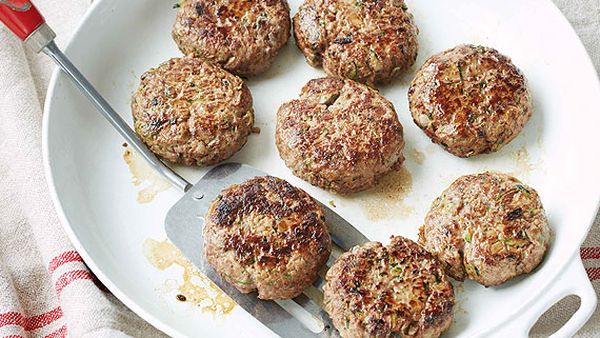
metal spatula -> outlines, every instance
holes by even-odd
[[[264,301],[251,294],[243,294],[222,279],[218,275],[207,263],[203,255],[203,245],[202,232],[203,218],[211,201],[225,188],[256,176],[262,176],[268,174],[249,166],[237,163],[231,163],[220,165],[212,169],[199,181],[193,185],[173,171],[160,160],[140,141],[135,133],[129,126],[111,107],[60,50],[54,42],[55,34],[31,2],[23,0],[0,0],[0,20],[22,40],[37,52],[41,51],[53,59],[62,70],[110,123],[151,166],[185,194],[168,212],[165,222],[167,236],[197,268],[214,282],[240,306],[273,331],[283,337],[318,337],[338,336],[328,317],[322,309],[321,301],[323,280],[319,278],[308,291],[293,300],[285,301]],[[326,206],[321,204],[334,245],[333,252],[325,268],[330,267],[337,254],[364,243],[369,240],[342,218]]]
[[[168,238],[197,266],[199,270],[213,281],[238,304],[273,331],[283,337],[312,337],[317,336],[328,337],[337,335],[328,317],[322,309],[322,304],[315,298],[322,298],[322,290],[323,281],[320,277],[314,284],[314,289],[312,293],[306,292],[292,301],[277,302],[261,300],[253,294],[242,294],[234,287],[222,279],[211,267],[206,261],[202,250],[203,246],[202,231],[203,218],[210,204],[224,188],[239,183],[256,176],[262,176],[267,174],[255,168],[237,163],[228,163],[216,167],[211,170],[191,188],[185,194],[168,212],[165,223],[165,227]],[[326,265],[325,269],[329,268],[339,252],[348,250],[354,246],[363,244],[369,240],[342,218],[326,206],[321,204],[325,214],[326,220],[334,245],[333,253]],[[293,315],[298,305],[308,313],[302,321],[302,314]]]

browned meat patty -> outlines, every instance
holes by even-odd
[[[234,185],[224,190],[212,203],[207,213],[203,230],[204,240],[204,252],[208,261],[222,277],[243,293],[258,291],[258,297],[262,299],[287,299],[296,297],[316,279],[318,271],[328,259],[331,251],[331,240],[325,223],[322,209],[308,194],[285,181],[274,177],[256,177],[238,185]]]
[[[408,13],[404,0],[381,1],[377,0],[305,0],[294,18],[294,33],[297,44],[311,66],[317,67],[322,65],[327,74],[351,79],[371,85],[389,82],[415,63],[418,50],[418,30],[414,24],[412,15]]]
[[[154,153],[171,162],[189,165],[212,165],[229,158],[243,146],[252,130],[254,119],[251,92],[240,78],[229,73],[216,66],[198,59],[185,57],[172,59],[143,74],[140,86],[133,96],[131,106],[134,120],[135,130],[142,140]]]
[[[224,68],[240,76],[252,76],[264,72],[270,67],[279,51],[287,42],[290,36],[290,15],[287,0],[181,0],[180,7],[172,32],[172,36],[182,52],[187,55],[192,55],[219,64]]]
[[[420,243],[445,264],[446,272],[454,278],[461,281],[468,277],[486,286],[493,286],[501,284],[518,275],[531,272],[542,261],[551,237],[551,233],[540,198],[534,189],[525,185],[515,178],[504,174],[487,172],[480,174],[463,176],[458,179],[434,201],[420,230]]]
[[[390,245],[385,246],[377,242],[370,242],[340,256],[328,272],[324,289],[324,300],[325,308],[342,337],[437,337],[451,325],[453,317],[453,309],[455,302],[452,284],[448,280],[440,263],[428,252],[414,242],[402,237],[392,237]]]
[[[349,193],[366,189],[374,185],[380,176],[399,166],[403,160],[403,129],[392,104],[375,90],[354,81],[335,78],[323,78],[309,81],[302,90],[300,98],[283,104],[277,113],[276,143],[281,157],[294,174],[314,185],[340,193]]]
[[[516,137],[529,119],[532,113],[532,103],[524,75],[513,64],[510,59],[491,48],[469,45],[462,45],[433,56],[420,68],[408,91],[410,108],[414,121],[434,142],[441,145],[449,152],[457,156],[464,157],[496,151]]]

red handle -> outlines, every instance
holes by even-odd
[[[0,20],[16,35],[22,40],[24,40],[28,37],[41,25],[45,22],[44,18],[30,1],[24,0],[0,0]]]

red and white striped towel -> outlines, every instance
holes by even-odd
[[[581,248],[580,253],[582,259],[586,267],[586,271],[591,281],[600,281],[600,246],[595,246],[585,247],[585,246]],[[598,228],[598,222],[596,222],[596,231],[600,231]]]
[[[123,336],[146,337],[159,337],[163,335],[128,310],[97,281],[87,268],[64,234],[49,199],[43,173],[41,155],[41,121],[43,100],[53,66],[48,59],[32,54],[3,27],[0,30],[0,266],[0,337],[116,337]],[[577,29],[599,69],[600,65],[600,0],[583,0],[575,2],[567,0],[555,0]],[[36,4],[45,15],[48,21],[57,32],[59,45],[64,45],[89,4],[90,0],[37,0]],[[596,219],[594,228],[580,252],[597,292],[600,288],[600,219]],[[554,309],[535,329],[535,336],[550,332],[576,305],[571,301]],[[600,337],[600,310],[580,332],[578,337]]]
[[[88,269],[63,232],[49,198],[42,168],[41,135],[42,107],[47,86],[53,66],[47,58],[36,55],[27,49],[2,26],[0,30],[0,172],[0,337],[114,337],[124,336],[147,337],[159,337],[164,336],[124,306],[98,282]],[[89,5],[90,0],[36,0],[36,4],[57,32],[59,45],[64,45]]]

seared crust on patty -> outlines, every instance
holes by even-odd
[[[329,75],[347,78],[371,85],[389,82],[415,63],[418,50],[417,29],[414,24],[412,15],[408,13],[404,0],[305,0],[294,18],[294,33],[297,44],[311,66],[322,66]]]
[[[195,58],[174,58],[143,74],[140,86],[133,96],[131,105],[136,133],[152,152],[171,162],[192,165],[212,165],[229,158],[243,146],[252,130],[254,119],[251,94],[248,88],[240,78],[225,71],[219,67]]]
[[[296,297],[316,279],[318,271],[327,260],[331,251],[331,240],[325,223],[322,209],[308,194],[285,181],[274,177],[267,176],[253,178],[241,184],[232,186],[226,189],[212,202],[206,216],[203,232],[204,238],[204,252],[208,261],[222,277],[243,293],[258,291],[258,297],[262,299],[287,299]]]
[[[172,36],[182,52],[187,55],[191,55],[220,64],[223,68],[241,76],[252,76],[264,72],[270,67],[279,51],[287,42],[290,36],[290,19],[289,8],[287,0],[182,0],[172,32]]]
[[[377,242],[370,242],[341,255],[328,272],[324,289],[324,300],[325,308],[342,337],[437,337],[451,325],[453,317],[454,297],[452,284],[448,280],[440,263],[429,253],[413,241],[402,237],[392,237],[390,245],[385,246]]]
[[[487,172],[481,174],[462,176],[449,186],[433,203],[420,230],[420,243],[444,263],[447,273],[457,280],[472,279],[486,286],[496,286],[518,275],[531,272],[542,260],[550,241],[551,233],[543,207],[537,192],[515,178],[504,174]]]
[[[471,45],[462,45],[430,57],[417,73],[408,91],[410,109],[415,123],[436,143],[441,145],[449,152],[461,158],[496,151],[516,137],[529,119],[532,113],[532,104],[525,77],[509,58],[501,54],[496,49]]]
[[[403,162],[402,152],[404,145],[402,128],[392,104],[375,90],[352,80],[333,78],[323,78],[309,81],[302,90],[300,98],[283,104],[279,109],[277,114],[276,143],[281,157],[294,174],[314,185],[340,193],[349,193],[366,189],[374,185],[379,177]]]

